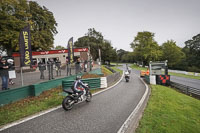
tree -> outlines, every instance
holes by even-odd
[[[185,55],[181,50],[181,48],[177,46],[175,41],[171,40],[166,41],[168,42],[163,43],[161,47],[163,52],[162,60],[168,60],[168,64],[169,68],[173,68],[174,67],[181,62],[181,59],[182,61],[185,57]]]
[[[110,41],[106,40],[105,41],[101,33],[96,31],[94,28],[90,29],[88,29],[88,33],[86,33],[86,35],[82,37],[78,38],[78,39],[74,44],[75,47],[90,47],[90,51],[93,58],[95,60],[99,58],[99,48],[101,51],[101,58],[103,62],[107,61],[107,60],[111,61],[116,60],[116,49],[113,48]]]
[[[162,50],[161,52],[160,48],[157,43],[154,39],[154,33],[148,32],[149,31],[146,31],[142,32],[138,32],[138,33],[134,40],[130,45],[134,52],[135,58],[137,61],[141,61],[145,64],[143,65],[149,65],[147,64],[151,61],[158,61],[162,55]]]
[[[124,55],[128,53],[129,52],[122,49],[118,49],[120,50],[117,50],[118,61],[121,62],[123,62],[122,58]]]
[[[57,33],[56,27],[57,25],[52,13],[45,7],[40,7],[36,2],[24,0],[1,0],[0,3],[0,43],[3,47],[3,49],[7,51],[8,55],[10,55],[15,51],[19,51],[19,36],[20,32],[26,25],[30,24],[31,28],[31,34],[32,50],[36,50],[40,48],[44,50],[45,50],[49,49],[53,47],[53,35]]]
[[[57,50],[62,49],[66,49],[66,48],[60,45],[59,45],[54,48]]]
[[[128,52],[124,54],[123,53],[121,60],[121,62],[126,63],[133,63],[134,61],[134,59],[133,52]]]
[[[198,35],[191,37],[193,38],[185,42],[185,48],[184,46],[183,51],[186,55],[186,60],[188,63],[188,70],[193,71],[200,72],[200,34],[196,34]]]

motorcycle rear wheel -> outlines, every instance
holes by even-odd
[[[67,111],[72,109],[74,102],[72,98],[70,97],[66,97],[63,99],[62,106],[66,111]]]

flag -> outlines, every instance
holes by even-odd
[[[31,43],[30,28],[29,24],[28,26],[26,26],[21,30],[19,38],[20,52],[20,61],[21,67],[26,66],[32,65],[32,56]]]
[[[68,60],[71,65],[74,61],[74,55],[73,42],[73,37],[71,37],[68,42]]]

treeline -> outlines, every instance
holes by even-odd
[[[25,26],[30,25],[31,29],[31,39],[32,49],[33,51],[42,50],[49,50],[54,47],[53,44],[54,39],[54,35],[58,33],[56,28],[57,24],[52,12],[50,11],[45,7],[41,7],[38,3],[34,1],[22,0],[0,0],[0,49],[1,51],[5,50],[9,56],[11,56],[13,51],[14,52],[18,52],[19,50],[19,36],[20,32]]]
[[[154,37],[154,33],[146,31],[142,32],[138,32],[137,36],[133,40],[133,41],[130,45],[133,52],[129,52],[122,49],[118,50],[112,46],[111,41],[105,39],[101,33],[97,31],[91,27],[85,35],[81,37],[74,43],[75,47],[88,47],[94,60],[101,58],[102,63],[109,62],[127,62],[134,63],[138,62],[144,65],[148,65],[149,61],[159,61],[168,60],[168,64],[169,68],[189,71],[200,72],[200,34],[193,37],[189,40],[185,42],[185,46],[181,48],[177,46],[175,40],[169,40],[160,45],[155,41]],[[8,56],[12,55],[12,52],[19,52],[19,34],[22,28],[30,24],[31,30],[31,43],[33,51],[47,50],[54,49],[53,40],[54,42],[54,35],[57,34],[57,23],[52,12],[45,7],[41,7],[38,3],[34,1],[22,0],[1,0],[0,3],[0,51],[7,51]],[[62,49],[67,47],[57,46],[56,49]]]
[[[161,61],[168,60],[168,66],[170,69],[185,70],[185,71],[200,72],[200,34],[197,35],[193,37],[189,40],[185,42],[185,47],[181,48],[175,44],[177,43],[173,40],[169,40],[165,42],[161,45],[158,45],[154,38],[154,33],[148,32],[149,31],[145,31],[143,32],[138,32],[137,36],[135,37],[133,41],[130,45],[133,51],[134,52],[129,52],[122,49],[121,49],[117,51],[118,55],[118,61],[122,62],[139,63],[145,66],[146,64],[147,66],[150,61]]]

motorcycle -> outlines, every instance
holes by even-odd
[[[86,84],[84,84],[88,87],[86,89],[82,88],[78,88],[84,91],[83,92],[83,93],[79,98],[77,94],[76,94],[71,90],[64,90],[66,89],[62,90],[68,94],[65,98],[64,98],[62,102],[62,106],[66,111],[71,110],[73,106],[77,103],[84,102],[82,101],[90,102],[92,97],[92,93],[91,93],[88,85]]]
[[[130,76],[128,72],[125,72],[125,78],[126,82],[129,82],[130,78]]]

